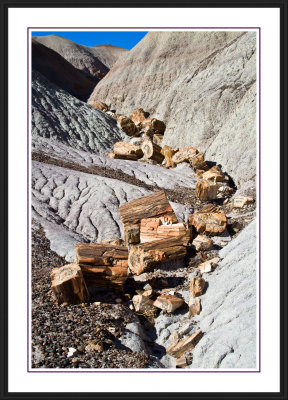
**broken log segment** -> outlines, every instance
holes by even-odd
[[[89,289],[93,288],[102,289],[118,289],[122,290],[128,274],[128,260],[118,260],[114,261],[114,265],[103,266],[87,264],[79,264],[86,282]]]
[[[176,167],[176,163],[172,160],[173,156],[177,153],[179,149],[170,147],[171,146],[164,145],[161,150],[161,154],[165,157],[164,164],[165,167],[168,168],[174,168]]]
[[[135,145],[130,143],[122,142],[116,142],[114,145],[113,150],[115,155],[120,155],[127,156],[134,155],[138,158],[140,158],[143,156],[143,152],[141,148],[141,147]]]
[[[143,141],[141,148],[146,159],[151,159],[161,164],[164,159],[164,155],[161,154],[161,147],[155,143],[148,139],[147,139]]]
[[[197,198],[198,198],[203,201],[206,201],[213,200],[217,199],[218,187],[217,183],[213,181],[201,179],[197,182],[195,193]]]
[[[51,279],[51,288],[53,292],[57,302],[57,304],[61,304],[65,302],[69,304],[79,304],[87,301],[89,297],[89,293],[86,284],[80,267],[76,263],[72,263],[59,267],[53,268],[50,275]]]
[[[184,223],[182,222],[175,224],[166,224],[164,216],[159,218],[150,218],[142,219],[140,225],[140,242],[142,243],[149,242],[166,238],[183,238],[183,244],[187,245],[191,238],[192,233],[191,229],[187,229]]]
[[[185,352],[190,350],[194,348],[200,340],[202,338],[203,334],[201,330],[198,331],[192,335],[180,341],[176,344],[174,344],[170,346],[166,349],[167,354],[175,358],[180,358]]]
[[[173,295],[165,294],[163,294],[158,297],[157,298],[153,303],[154,306],[163,310],[169,313],[173,313],[175,310],[183,305],[184,301],[182,298],[177,297]]]
[[[219,235],[225,231],[227,224],[227,218],[225,214],[220,212],[221,213],[211,212],[213,213],[208,212],[208,213],[197,212],[189,217],[189,221],[196,229],[198,233],[203,233],[208,234],[212,236]]]
[[[76,243],[76,261],[80,264],[85,263],[103,266],[108,265],[113,265],[115,262],[115,260],[128,260],[128,249],[124,246],[118,246],[107,244],[85,243]]]
[[[131,246],[128,259],[128,264],[131,271],[134,274],[140,275],[142,272],[150,270],[161,264],[161,263],[177,259],[185,258],[187,252],[186,247],[182,242],[181,238],[172,239],[168,239],[158,240],[137,245]]]
[[[152,194],[120,205],[119,210],[121,220],[124,225],[128,223],[131,224],[139,223],[143,218],[157,217],[164,216],[171,223],[177,223],[178,221],[176,216],[168,200],[164,191],[158,191]]]

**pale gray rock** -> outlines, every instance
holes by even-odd
[[[73,261],[75,256],[75,243],[80,242],[99,242],[104,239],[115,237],[123,237],[123,226],[120,220],[119,207],[122,203],[136,199],[150,193],[147,189],[129,184],[125,182],[71,170],[48,164],[33,161],[32,166],[32,216],[41,223],[51,244],[51,249],[61,256],[65,257],[67,261]],[[178,219],[182,221],[188,213],[187,208],[180,204],[171,203]]]
[[[127,324],[123,333],[120,339],[121,343],[133,351],[135,351],[139,353],[146,353],[148,352],[147,347],[144,342],[144,340],[146,337],[143,332],[140,322],[137,317],[137,320]]]
[[[125,135],[117,126],[115,119],[77,99],[50,82],[39,73],[33,70],[32,79],[32,116],[31,121],[32,135],[32,139],[37,141],[38,137],[48,138],[55,142],[55,147],[60,142],[75,148],[99,153],[106,154],[113,148],[113,144],[117,141],[121,141]]]
[[[207,283],[207,289],[201,297],[200,295],[202,310],[200,314],[188,319],[188,314],[181,313],[172,315],[161,313],[155,320],[155,327],[157,335],[156,343],[166,348],[171,344],[171,334],[176,331],[182,339],[201,329],[204,335],[195,348],[190,352],[193,357],[193,362],[189,368],[243,368],[256,368],[256,362],[256,225],[255,219],[241,233],[218,253],[221,260],[213,273],[202,275]],[[159,359],[168,368],[175,367],[175,359],[166,354]],[[181,290],[177,292],[182,295],[187,304],[189,300],[189,290]]]
[[[167,126],[164,137],[163,144],[175,146],[193,145],[205,153],[205,158],[221,164],[224,171],[228,171],[238,186],[254,178],[256,169],[256,34],[252,32],[231,31],[227,32],[215,32],[196,31],[192,32],[150,32],[128,53],[120,58],[106,76],[95,88],[88,101],[90,103],[97,99],[113,105],[118,113],[128,114],[140,106],[152,116],[164,121]]]
[[[209,275],[204,273],[203,278],[208,282],[208,289],[201,297],[202,311],[197,318],[201,329],[205,334],[193,351],[193,362],[190,368],[256,368],[256,362],[256,255],[256,221],[254,220],[233,240],[218,253],[222,259],[214,272]]]

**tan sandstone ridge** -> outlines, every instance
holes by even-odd
[[[34,37],[35,40],[60,54],[64,58],[76,68],[84,72],[87,76],[96,78],[96,84],[99,79],[103,78],[116,61],[121,54],[127,52],[128,50],[109,45],[103,45],[91,47],[78,44],[70,40],[57,35],[46,35],[48,36]]]
[[[150,32],[130,51],[119,58],[110,71],[95,88],[88,101],[91,105],[96,100],[111,104],[117,112],[129,115],[135,108],[142,107],[154,117],[164,121],[167,126],[162,144],[180,147],[191,144],[205,153],[205,159],[221,164],[223,169],[231,175],[237,185],[255,178],[256,160],[256,36],[254,32],[229,31],[225,32]]]

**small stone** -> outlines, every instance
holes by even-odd
[[[122,303],[122,299],[120,298],[116,298],[115,302],[119,304]]]
[[[144,286],[143,290],[144,288],[145,291],[152,290],[152,286],[148,283]]]
[[[180,337],[177,331],[176,331],[172,333],[169,339],[170,346],[171,345],[175,345],[179,342],[180,338]]]
[[[213,166],[213,167],[208,170],[209,171],[204,172],[202,178],[206,180],[210,180],[216,182],[222,182],[224,179],[224,175],[222,172],[220,167],[218,166]]]
[[[99,301],[92,303],[97,306],[100,306],[101,304],[101,302]]]
[[[217,265],[220,259],[219,257],[215,257],[215,258],[209,260],[199,265],[199,269],[201,273],[208,273],[212,272],[212,271]]]
[[[197,183],[195,193],[196,197],[203,201],[216,200],[217,198],[218,184],[213,181],[206,180],[202,179],[200,179]]]
[[[188,317],[189,319],[192,315],[196,315],[200,314],[201,310],[201,302],[200,298],[196,298],[192,297],[189,300],[189,312]]]
[[[163,294],[157,298],[153,303],[154,306],[161,309],[166,311],[169,313],[170,313],[174,312],[177,308],[181,307],[184,302],[184,300],[175,296],[168,294]]]
[[[202,278],[194,278],[194,276],[191,280],[190,285],[190,295],[195,298],[196,297],[201,296],[205,288],[206,281]]]
[[[195,247],[196,251],[207,251],[212,249],[213,245],[213,241],[210,239],[202,235],[198,235],[193,241],[192,243]]]
[[[176,368],[185,368],[187,366],[191,364],[191,361],[190,357],[183,355],[183,356],[176,360]]]
[[[243,208],[246,204],[253,203],[254,201],[253,197],[238,196],[234,198],[232,202],[232,208]]]
[[[204,158],[204,154],[201,152],[199,152],[193,156],[189,161],[191,166],[195,169],[193,170],[203,170],[207,171],[209,167],[208,166]]]
[[[153,289],[149,289],[151,290],[146,290],[142,293],[142,297],[143,296],[150,298],[153,294]]]
[[[149,297],[141,295],[134,295],[132,299],[134,307],[136,312],[154,312],[156,308],[155,307],[153,304],[153,301],[149,299]]]
[[[68,351],[67,357],[70,357],[74,355],[75,352],[76,354],[77,350],[74,348],[70,347],[69,346]]]

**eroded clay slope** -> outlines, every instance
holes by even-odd
[[[233,31],[229,32],[149,32],[142,41],[126,55],[122,56],[105,77],[95,88],[88,102],[99,100],[112,105],[118,113],[128,114],[140,106],[167,124],[163,143],[179,147],[190,144],[207,153],[211,161],[222,162],[223,169],[229,171],[238,185],[255,177],[256,131],[255,127],[256,109],[256,34],[252,32]],[[249,155],[242,156],[249,147]]]
[[[115,119],[107,115],[79,100],[50,82],[37,71],[33,71],[32,78],[32,116],[31,120],[32,136],[33,141],[37,141],[39,137],[47,138],[52,140],[56,143],[61,142],[69,145],[77,149],[86,150],[106,154],[112,149],[114,143],[123,139],[124,133],[117,127]]]
[[[47,78],[47,79],[76,97],[81,100],[86,101],[93,90],[95,85],[95,80],[90,78],[77,69],[59,54],[53,50],[43,45],[35,40],[32,40],[32,68],[35,69]]]
[[[74,148],[63,143],[56,142],[43,138],[39,138],[32,143],[32,152],[41,155],[45,155],[54,159],[66,162],[73,163],[77,166],[82,166],[86,168],[92,168],[96,166],[102,169],[113,171],[118,179],[122,177],[116,175],[119,171],[144,184],[142,185],[150,185],[165,189],[173,189],[177,190],[178,186],[189,189],[195,189],[197,181],[195,174],[191,167],[185,163],[180,164],[174,169],[166,169],[158,165],[153,165],[143,162],[116,159],[112,159],[107,157]]]
[[[74,171],[56,166],[34,161],[32,165],[32,216],[44,227],[46,235],[51,243],[51,249],[68,261],[74,261],[76,243],[86,241],[99,242],[104,239],[114,237],[123,237],[123,227],[120,221],[119,205],[125,202],[136,199],[150,193],[147,189],[116,180]],[[191,211],[180,204],[171,203],[179,220],[183,220]],[[177,183],[177,174],[173,181],[170,177],[172,187]]]
[[[35,37],[34,39],[58,53],[68,61],[76,68],[80,70],[89,76],[97,79],[95,82],[104,77],[120,55],[128,50],[113,46],[100,46],[90,47],[81,45],[63,37],[56,35],[47,35],[49,36]]]
[[[229,242],[226,247],[222,248],[219,253],[221,260],[214,271],[202,275],[206,282],[206,290],[201,297],[201,311],[199,315],[189,318],[185,315],[175,315],[163,314],[154,320],[157,336],[156,342],[161,346],[168,347],[171,343],[173,333],[182,331],[189,335],[200,329],[204,334],[202,338],[197,345],[191,352],[192,362],[188,368],[194,369],[221,368],[225,369],[236,368],[256,368],[256,347],[257,343],[256,332],[256,271],[257,267],[256,258],[256,221],[254,220],[234,239]],[[165,355],[159,360],[167,367],[175,367],[175,358]],[[189,290],[180,291],[186,301],[189,302]],[[190,282],[193,272],[188,280]]]
[[[233,240],[219,252],[222,260],[214,273],[206,277],[209,285],[207,291],[202,297],[202,311],[199,316],[201,329],[206,333],[194,351],[192,368],[256,368],[256,292],[256,270],[257,266],[256,253],[256,221],[254,220]]]

